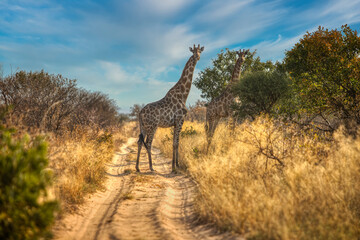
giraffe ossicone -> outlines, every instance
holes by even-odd
[[[140,155],[143,143],[147,151],[150,171],[153,171],[151,153],[152,142],[156,131],[158,127],[174,127],[172,170],[174,172],[179,165],[178,161],[178,157],[179,135],[187,112],[186,105],[186,101],[191,88],[193,73],[197,62],[200,58],[201,53],[204,49],[204,47],[200,47],[200,43],[196,48],[195,43],[194,46],[188,49],[193,53],[187,62],[184,68],[181,76],[177,83],[168,91],[164,98],[163,98],[158,101],[147,104],[139,113],[139,117],[140,133],[138,143],[138,151],[136,165],[136,171],[140,171],[139,167]]]

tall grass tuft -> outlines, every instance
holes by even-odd
[[[50,140],[50,166],[54,172],[55,183],[53,190],[56,198],[60,199],[62,206],[62,210],[66,211],[70,211],[76,208],[76,204],[82,203],[84,195],[102,187],[102,184],[105,178],[105,171],[106,163],[112,160],[114,150],[113,135],[102,131],[96,132],[83,127],[70,135],[65,135]]]
[[[360,140],[345,136],[340,128],[332,137],[309,130],[300,130],[294,125],[277,122],[266,117],[261,117],[251,123],[246,122],[237,127],[233,133],[225,124],[220,124],[216,131],[209,153],[205,155],[206,143],[203,124],[186,122],[183,128],[193,129],[197,134],[182,135],[180,142],[180,160],[185,166],[190,176],[194,179],[198,186],[198,194],[196,200],[196,208],[201,218],[215,222],[219,228],[239,233],[251,239],[359,239],[360,232]],[[172,137],[169,129],[158,129],[155,144],[171,157],[172,149]]]

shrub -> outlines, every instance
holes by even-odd
[[[261,113],[264,113],[269,115],[273,115],[278,111],[275,107],[279,102],[281,98],[285,98],[289,88],[290,81],[288,77],[285,73],[278,71],[258,71],[247,74],[235,85],[233,90],[235,94],[239,99],[239,103],[235,105],[236,113],[240,118],[250,117],[253,119]]]
[[[100,128],[104,128],[117,126],[124,120],[124,116],[120,116],[115,101],[109,98],[107,95],[100,92],[91,92],[77,87],[76,80],[71,80],[59,75],[50,74],[43,71],[37,72],[31,72],[19,71],[12,76],[8,76],[4,78],[0,78],[0,104],[11,109],[9,118],[12,124],[22,125],[28,128],[51,132],[62,133],[62,130],[73,130],[78,126],[90,126]]]
[[[51,224],[54,218],[54,212],[57,207],[57,202],[47,199],[47,188],[50,183],[50,175],[45,169],[49,163],[46,154],[47,144],[39,138],[30,141],[28,136],[18,140],[14,138],[13,133],[15,131],[0,126],[0,239],[36,239],[48,233]]]

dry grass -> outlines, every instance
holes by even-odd
[[[199,188],[196,204],[198,212],[202,218],[216,223],[220,228],[240,233],[250,239],[359,239],[360,232],[360,139],[354,139],[344,136],[340,130],[335,134],[333,142],[326,140],[327,136],[309,132],[306,134],[300,131],[294,126],[276,123],[266,117],[262,117],[251,123],[245,123],[237,127],[233,135],[224,124],[220,124],[215,134],[209,154],[205,154],[206,144],[203,124],[186,122],[183,129],[192,126],[197,134],[184,134],[181,139],[180,148],[180,159],[186,166],[189,173],[197,183]],[[172,156],[172,145],[170,129],[159,129],[155,139],[156,143],[168,156]]]
[[[118,131],[114,134],[109,134],[101,131],[96,133],[90,129],[81,129],[70,135],[64,135],[61,137],[49,138],[49,149],[50,167],[54,172],[54,185],[52,190],[56,198],[60,200],[61,205],[63,212],[75,210],[77,204],[82,203],[85,194],[92,192],[103,187],[102,185],[105,178],[105,171],[106,163],[110,161],[113,157],[114,152],[118,147],[126,138],[123,130]]]

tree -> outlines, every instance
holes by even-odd
[[[339,30],[329,30],[319,26],[318,30],[312,33],[307,32],[303,37],[291,50],[286,52],[284,61],[285,67],[289,72],[291,78],[294,91],[299,104],[299,112],[324,116],[331,116],[341,120],[350,120],[355,121],[358,126],[360,123],[360,40],[356,30],[352,30],[349,26],[345,25]]]
[[[124,113],[119,113],[118,117],[118,121],[120,125],[124,123],[125,122],[129,121],[129,115]]]
[[[201,96],[209,101],[218,96],[222,93],[225,88],[230,80],[234,67],[236,60],[236,51],[227,49],[224,51],[223,49],[217,56],[217,58],[212,61],[212,66],[206,68],[199,73],[199,77],[195,78],[194,84],[197,88],[201,90]],[[271,61],[261,62],[260,57],[255,57],[256,51],[248,53],[245,61],[243,65],[242,74],[249,72],[258,71],[267,69],[272,71],[275,67]]]
[[[192,122],[195,121],[203,122],[206,118],[206,109],[205,105],[206,103],[205,101],[197,100],[197,102],[193,105],[189,105],[188,108],[188,112],[186,116],[186,120],[188,120]]]
[[[138,104],[134,104],[130,109],[130,113],[129,116],[133,118],[131,119],[137,120],[138,118],[139,113],[141,110],[145,105],[143,103],[142,105]]]
[[[118,125],[121,121],[115,101],[109,98],[107,95],[100,92],[92,92],[76,87],[76,80],[71,80],[59,75],[55,75],[47,73],[43,71],[37,72],[30,72],[20,71],[10,76],[4,78],[0,78],[0,105],[3,105],[7,108],[11,108],[9,119],[13,121],[20,121],[16,125],[23,125],[32,128],[60,133],[65,129],[75,129],[78,125],[89,126],[96,126],[100,128],[105,128]]]
[[[238,97],[239,103],[235,104],[235,113],[240,119],[250,117],[253,119],[261,113],[265,113],[269,115],[273,115],[277,113],[276,107],[280,99],[286,97],[289,87],[290,82],[287,74],[278,70],[274,71],[261,71],[251,72],[245,75],[233,88],[234,94]]]
[[[71,104],[76,94],[76,81],[65,78],[60,75],[52,75],[43,71],[37,72],[30,72],[20,71],[12,75],[1,79],[0,84],[0,103],[12,108],[10,115],[20,119],[24,125],[31,127],[40,128],[46,117],[51,119],[61,125],[67,117],[71,114],[72,110]],[[53,128],[49,130],[54,130]]]
[[[118,111],[119,108],[116,106],[115,101],[109,98],[106,94],[99,92],[90,92],[84,89],[78,89],[78,94],[74,101],[74,114],[72,114],[71,122],[73,126],[74,125],[97,126],[101,128],[105,128],[110,126],[114,126],[120,123],[120,117]]]

